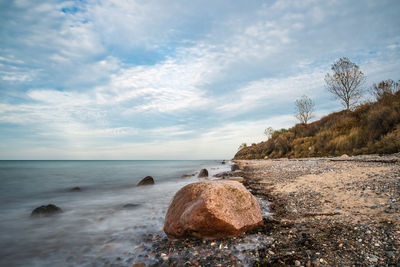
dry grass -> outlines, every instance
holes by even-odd
[[[274,132],[269,140],[250,147],[243,148],[235,155],[235,159],[261,159],[266,157],[271,158],[280,158],[284,157],[291,158],[309,157],[330,156],[339,156],[343,154],[353,155],[364,154],[372,154],[376,153],[381,154],[395,153],[400,151],[400,91],[399,91],[376,102],[363,104],[353,111],[343,111],[331,114],[319,120],[309,124],[298,124],[289,129],[283,129]]]

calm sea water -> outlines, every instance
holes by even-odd
[[[116,262],[129,267],[134,261],[151,262],[151,257],[147,259],[140,258],[147,253],[143,241],[148,234],[165,236],[162,229],[167,208],[174,194],[184,185],[200,180],[195,177],[182,179],[181,175],[196,173],[202,168],[207,168],[212,175],[229,169],[229,165],[223,165],[218,161],[0,161],[0,266],[105,266]],[[63,213],[54,216],[42,218],[31,218],[30,214],[35,207],[52,203],[63,209]],[[148,175],[153,176],[156,182],[154,186],[136,187],[137,181]],[[123,208],[127,203],[140,204],[134,208]],[[71,192],[70,189],[77,186],[81,188],[81,192]]]

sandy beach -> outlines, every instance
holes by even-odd
[[[377,156],[368,156],[329,158],[315,158],[296,160],[240,160],[236,161],[244,172],[245,184],[254,195],[266,199],[272,203],[270,209],[273,214],[258,231],[271,237],[273,242],[259,250],[259,260],[254,266],[284,265],[307,266],[399,266],[400,234],[399,202],[400,198],[400,159],[395,155],[381,157]]]

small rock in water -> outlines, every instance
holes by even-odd
[[[189,178],[194,176],[194,174],[185,174],[180,177],[182,178]]]
[[[44,205],[34,209],[31,214],[32,217],[39,217],[50,216],[54,214],[61,213],[62,211],[60,208],[55,205],[51,204],[50,204],[46,206]]]
[[[81,190],[81,188],[79,187],[74,187],[68,190],[71,192],[80,192]]]
[[[199,174],[198,176],[199,178],[204,177],[208,177],[208,170],[206,169],[202,169]]]
[[[147,176],[141,180],[137,185],[138,186],[149,185],[153,185],[155,183],[153,177],[151,176]]]
[[[125,208],[130,208],[128,209],[136,208],[140,206],[140,204],[133,203],[130,203],[126,204],[122,207]]]

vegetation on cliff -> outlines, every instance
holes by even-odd
[[[364,154],[377,154],[395,153],[400,151],[400,91],[386,91],[380,95],[377,95],[377,101],[363,104],[352,110],[347,109],[340,112],[333,113],[309,124],[300,123],[289,129],[283,129],[273,132],[267,141],[241,148],[234,157],[236,159],[248,159],[279,158],[283,157],[292,158],[308,157],[331,156],[339,156],[343,154],[353,155]],[[379,84],[375,90],[379,93]]]

